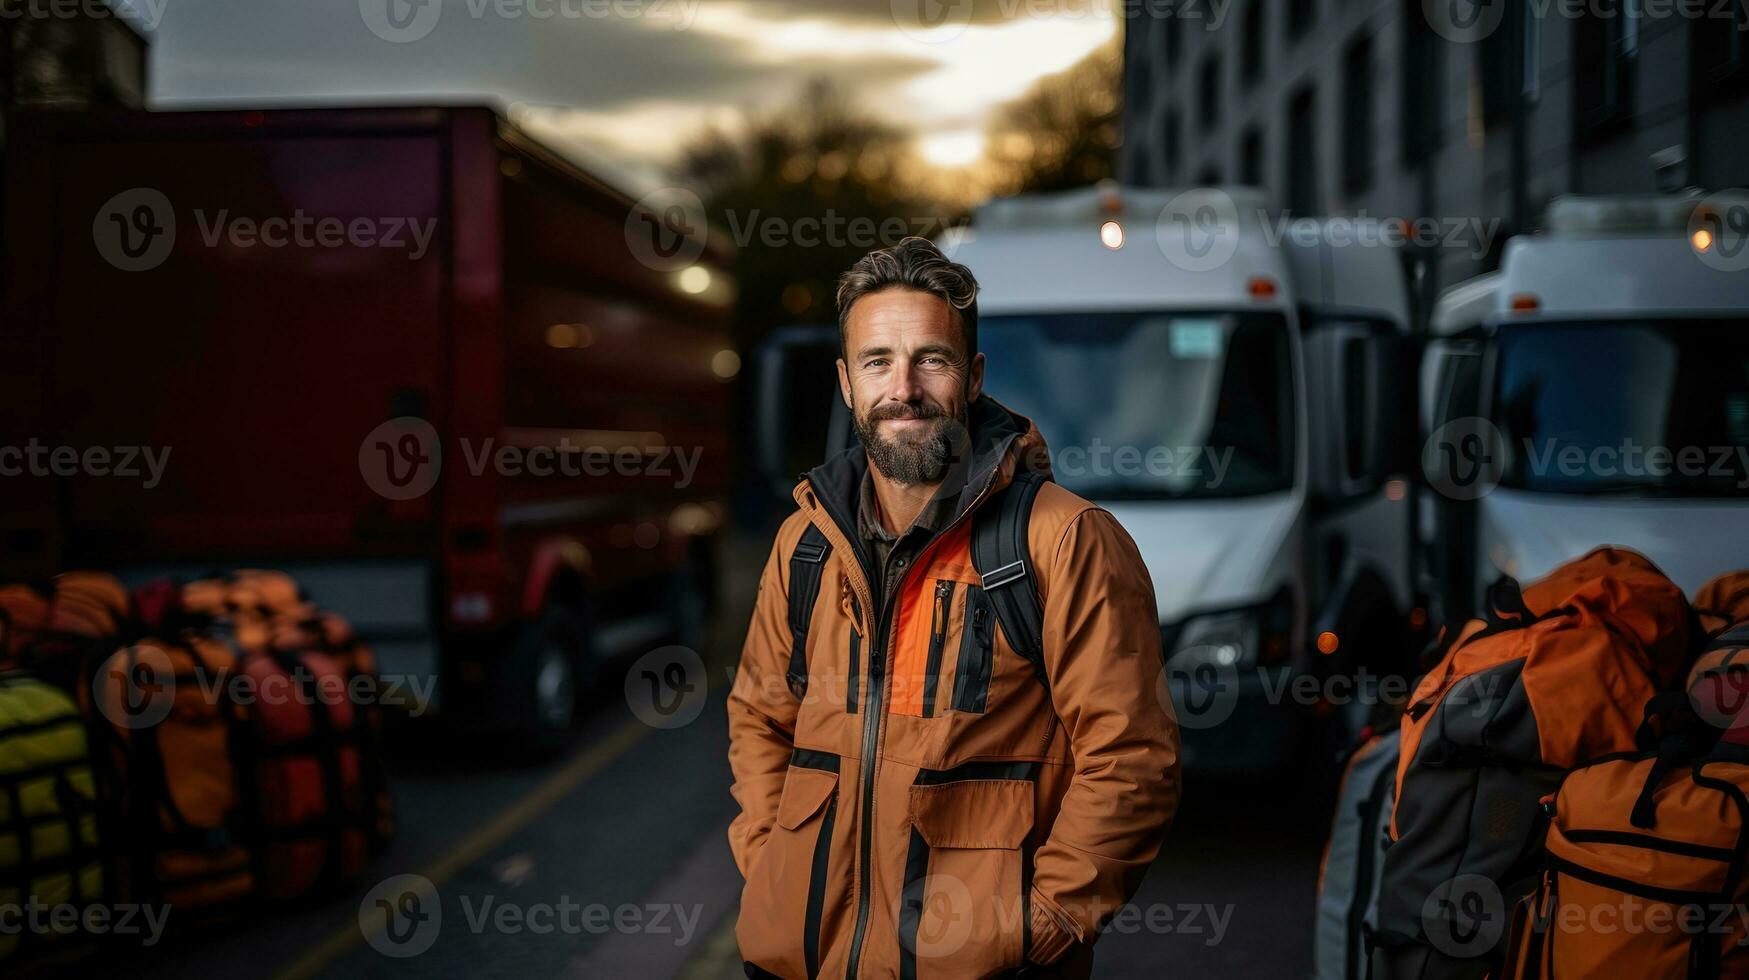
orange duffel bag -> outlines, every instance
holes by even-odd
[[[246,682],[250,764],[244,774],[244,793],[250,804],[263,896],[278,901],[339,892],[354,883],[387,840],[393,824],[372,714],[376,707],[354,683],[358,661],[367,657],[338,618],[317,616],[300,621],[278,620],[265,645],[243,648],[239,671]],[[330,652],[330,647],[351,655],[351,660]]]
[[[1614,976],[1656,978],[1749,977],[1749,950],[1743,921],[1749,910],[1749,885],[1742,866],[1749,830],[1749,746],[1720,742],[1699,758],[1663,768],[1655,751],[1607,760],[1573,771],[1547,804],[1552,821],[1546,840],[1546,868],[1539,888],[1520,904],[1515,916],[1505,976],[1519,978]]]
[[[71,692],[85,681],[82,676],[131,637],[133,622],[129,593],[116,578],[104,572],[78,571],[63,573],[43,583],[0,585],[0,669],[26,669]]]

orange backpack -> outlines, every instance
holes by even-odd
[[[1391,814],[1374,938],[1374,974],[1385,978],[1479,971],[1497,960],[1504,947],[1506,910],[1534,886],[1542,833],[1540,799],[1554,790],[1565,770],[1609,754],[1632,750],[1648,700],[1678,683],[1686,661],[1692,615],[1682,591],[1647,559],[1629,550],[1601,548],[1567,563],[1522,591],[1509,577],[1491,586],[1484,614],[1446,637],[1436,665],[1417,685],[1403,719],[1395,806]]]
[[[235,654],[237,710],[242,722],[234,751],[261,896],[280,901],[340,890],[352,882],[393,834],[392,808],[380,759],[380,707],[371,699],[355,700],[355,694],[371,692],[376,683],[374,659],[340,616],[322,612],[308,602],[294,579],[281,572],[245,570],[182,585],[173,615],[202,632],[225,642]]]
[[[116,787],[118,830],[110,839],[124,852],[115,875],[123,900],[164,902],[175,907],[179,926],[228,913],[254,890],[254,872],[246,845],[245,818],[233,756],[242,716],[230,697],[229,676],[237,658],[225,644],[190,630],[175,641],[148,638],[116,652],[97,669],[91,685],[83,690],[86,711],[107,735],[102,751]]]
[[[1518,906],[1513,922],[1506,976],[1525,978],[1606,975],[1674,977],[1749,977],[1749,881],[1743,864],[1749,853],[1749,588],[1749,572],[1718,578],[1696,594],[1695,605],[1709,631],[1691,670],[1687,695],[1663,695],[1649,703],[1640,741],[1658,747],[1607,759],[1573,771],[1544,805],[1550,819],[1545,866],[1539,887]]]

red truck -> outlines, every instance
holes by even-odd
[[[373,645],[404,704],[496,719],[535,743],[560,739],[603,662],[668,641],[697,646],[713,589],[715,541],[727,515],[730,387],[739,366],[730,338],[731,254],[681,207],[636,201],[544,148],[485,107],[24,114],[7,125],[5,323],[0,325],[0,408],[11,434],[0,439],[0,576],[15,578],[91,566],[133,578],[243,566],[281,567],[297,576],[317,602],[349,617]]]

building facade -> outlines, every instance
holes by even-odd
[[[1494,267],[1506,236],[1532,227],[1549,199],[1563,193],[1648,193],[1694,186],[1712,190],[1749,185],[1749,7],[1745,0],[1153,0],[1126,11],[1125,137],[1119,160],[1120,180],[1150,186],[1232,183],[1261,185],[1275,204],[1294,213],[1413,218],[1425,269],[1420,297]]]

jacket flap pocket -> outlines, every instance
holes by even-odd
[[[793,766],[788,770],[777,814],[777,825],[789,830],[794,830],[821,810],[837,789],[838,774],[834,772]]]
[[[916,785],[910,788],[910,818],[919,833],[932,848],[1019,848],[1032,828],[1034,816],[1034,787],[1030,780],[972,779],[929,785]]]

